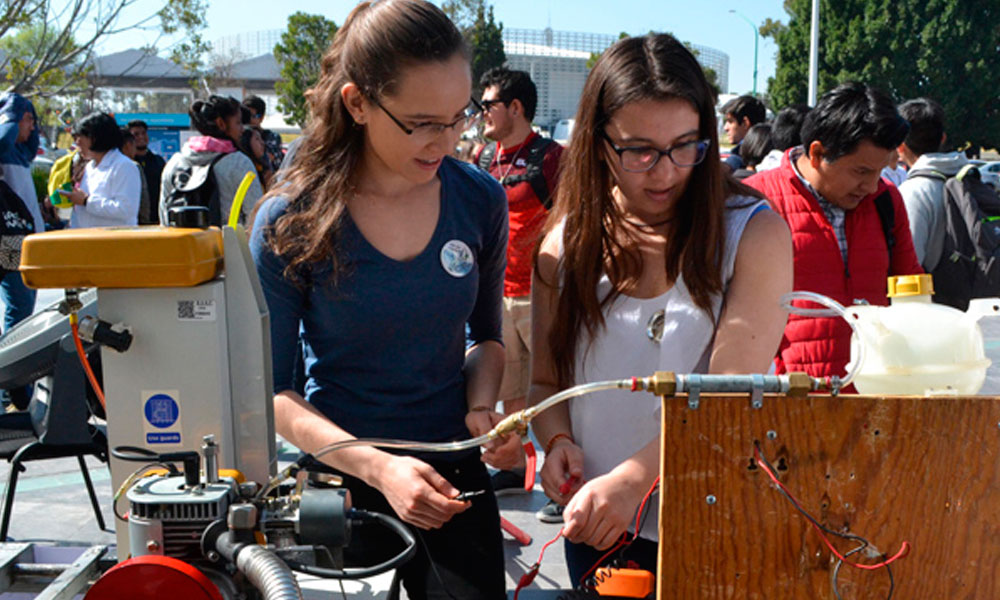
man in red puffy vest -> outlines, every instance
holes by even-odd
[[[887,276],[922,273],[914,250],[906,210],[898,190],[879,176],[892,154],[908,133],[908,124],[898,113],[892,100],[876,89],[857,83],[846,83],[825,94],[803,122],[801,133],[803,145],[786,150],[779,168],[763,172],[743,181],[765,194],[790,227],[793,236],[794,260],[794,289],[821,293],[847,306],[861,300],[876,305],[887,305]],[[775,360],[777,372],[804,371],[813,376],[843,375],[850,356],[850,328],[843,319],[803,317],[791,315]]]

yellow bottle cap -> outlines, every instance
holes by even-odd
[[[891,298],[900,297],[907,297],[921,295],[934,295],[932,275],[928,274],[920,274],[918,275],[892,276],[888,278],[888,292],[887,297]]]

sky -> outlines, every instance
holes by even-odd
[[[650,30],[671,32],[681,40],[716,48],[730,56],[730,91],[737,93],[751,92],[753,85],[755,28],[746,20],[759,25],[767,18],[788,22],[782,0],[620,0],[493,0],[495,18],[506,27],[540,29],[550,26],[558,30],[617,35],[622,31],[638,35]],[[322,15],[340,25],[355,4],[356,0],[294,0],[287,2],[252,0],[208,0],[206,39],[210,41],[232,34],[269,29],[285,29],[289,15],[296,11]],[[774,74],[777,48],[770,38],[758,38],[758,92],[766,92],[767,79]],[[128,32],[109,38],[100,48],[102,54],[141,46],[149,41],[150,33]],[[136,21],[157,11],[163,4],[156,0],[138,0],[122,18],[120,24]],[[742,18],[729,10],[735,10],[747,19]]]

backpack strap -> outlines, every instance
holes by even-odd
[[[907,179],[918,177],[922,177],[926,178],[935,179],[942,181],[946,181],[949,177],[945,174],[933,169],[926,169],[920,169],[910,170],[907,174]]]
[[[893,252],[896,241],[894,233],[895,210],[890,192],[886,189],[883,193],[876,197],[874,201],[888,249],[889,257],[889,271],[891,275]]]
[[[526,168],[524,173],[507,177],[504,181],[505,185],[514,185],[526,181],[531,185],[533,191],[540,202],[548,211],[552,205],[551,191],[545,178],[543,167],[544,159],[550,146],[555,143],[553,139],[537,136],[532,143],[525,158]]]
[[[964,165],[954,177],[960,181],[963,181],[965,177],[970,175],[976,179],[981,180],[981,175],[978,169],[975,165],[971,164]]]
[[[220,226],[228,220],[228,215],[222,215],[218,184],[215,177],[214,168],[219,161],[230,154],[224,153],[220,153],[212,159],[208,166],[208,172],[205,182],[198,192],[202,195],[203,206],[208,207],[210,224]]]
[[[484,145],[480,151],[477,161],[477,166],[485,171],[489,171],[489,169],[492,164],[496,154],[497,147],[497,143]]]

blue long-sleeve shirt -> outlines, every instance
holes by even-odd
[[[37,121],[28,140],[18,143],[19,124],[25,113],[30,111],[33,116],[35,112],[31,102],[16,93],[2,93],[0,97],[0,176],[21,199],[32,216],[36,233],[44,230],[44,222],[38,202],[37,195],[31,175],[31,166],[40,144],[40,138]]]
[[[371,246],[348,216],[343,230],[342,251],[348,267],[335,288],[329,281],[329,264],[315,264],[309,271],[305,288],[298,288],[282,275],[287,261],[275,255],[266,242],[267,230],[288,210],[288,202],[281,198],[269,198],[258,213],[250,244],[270,312],[275,393],[293,388],[292,377],[297,343],[301,334],[307,380],[305,398],[323,414],[350,433],[362,437],[386,437],[425,441],[445,441],[469,436],[463,420],[467,411],[464,366],[466,321],[473,341],[501,340],[501,306],[508,226],[505,194],[495,180],[470,165],[446,158],[438,172],[442,184],[439,222],[425,250],[407,263],[390,259]]]

